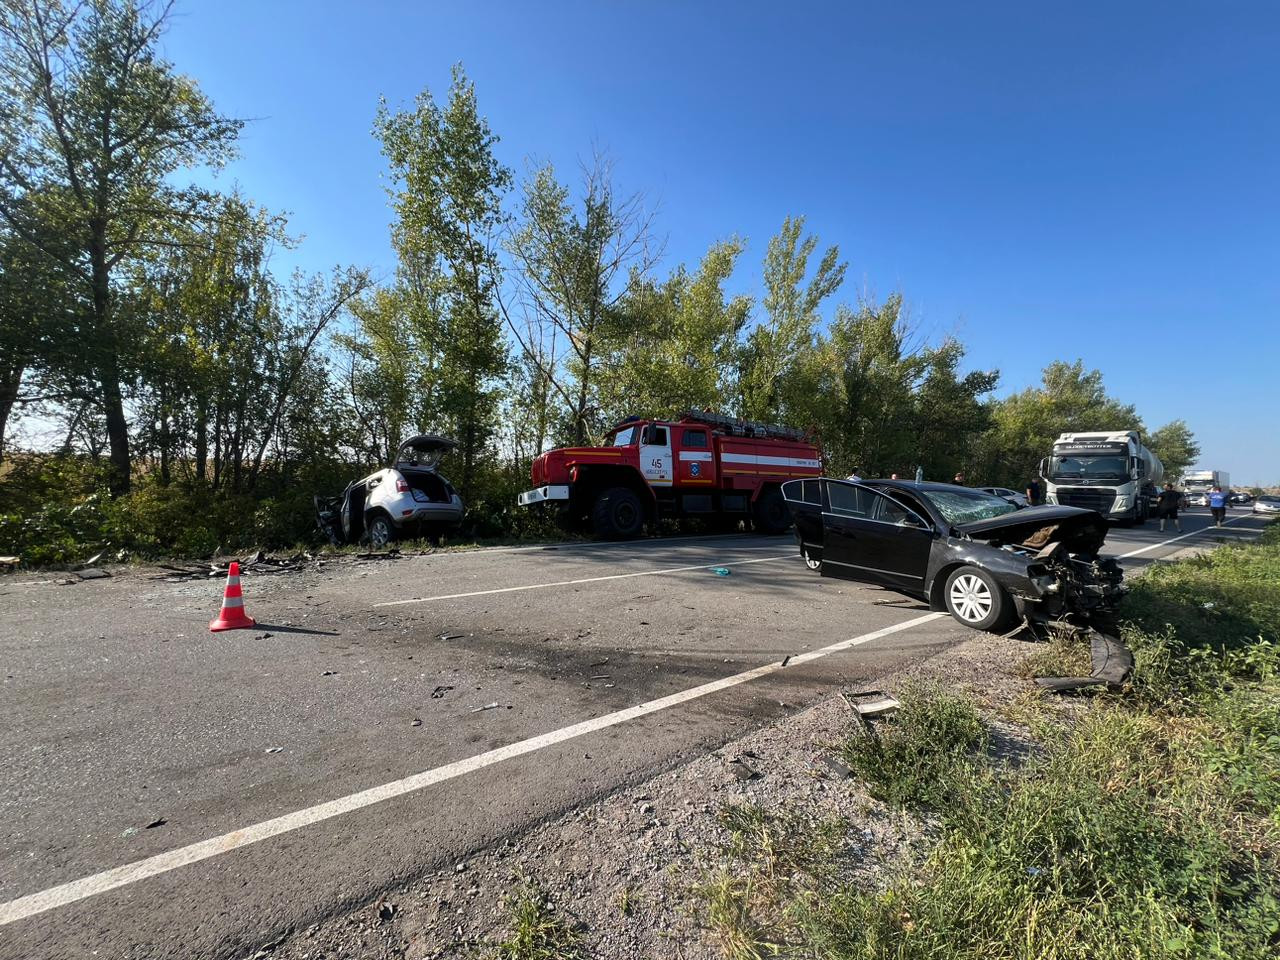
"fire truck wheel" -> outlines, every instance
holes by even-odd
[[[593,509],[592,517],[595,534],[604,539],[630,539],[641,535],[645,518],[643,506],[638,496],[630,489],[623,487],[615,487],[604,491],[597,497]]]
[[[790,527],[790,517],[781,491],[775,488],[762,493],[754,505],[753,510],[754,527],[758,532],[766,534],[779,534],[784,532]]]

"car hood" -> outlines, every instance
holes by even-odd
[[[998,517],[960,525],[956,528],[973,539],[1021,544],[1034,548],[1041,548],[1053,542],[1062,542],[1068,551],[1074,553],[1096,553],[1104,543],[1107,531],[1107,521],[1097,512],[1076,507],[1045,505],[1018,510]]]

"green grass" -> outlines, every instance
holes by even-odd
[[[866,730],[859,729],[846,740],[842,756],[852,770],[866,780],[877,798],[899,805],[935,806],[949,799],[952,788],[962,782],[976,755],[987,748],[986,727],[975,707],[963,697],[949,694],[935,686],[912,684],[898,694],[902,706],[891,723]]]
[[[726,838],[693,891],[701,906],[700,919],[728,960],[756,960],[776,956],[798,937],[798,928],[792,905],[828,885],[844,843],[844,825],[834,819],[820,822],[783,812],[768,811],[755,804],[735,804],[723,806],[717,818]]]
[[[1190,960],[1197,958],[1260,960],[1280,954],[1280,530],[1273,526],[1259,544],[1223,548],[1206,558],[1161,567],[1137,583],[1124,632],[1137,657],[1133,683],[1120,694],[1101,694],[1063,711],[1051,697],[1019,708],[1037,713],[1032,724],[1040,748],[1015,767],[990,756],[982,716],[973,703],[935,688],[908,689],[900,713],[875,736],[851,732],[843,756],[876,796],[905,811],[928,807],[941,824],[936,842],[920,863],[903,863],[875,889],[849,881],[833,866],[840,853],[793,836],[788,845],[809,851],[802,887],[732,886],[733,877],[757,877],[760,843],[742,849],[735,868],[725,864],[703,905],[739,938],[720,937],[725,957],[748,958],[782,955],[830,960]],[[1047,649],[1045,661],[1056,669],[1080,651]]]
[[[526,883],[507,899],[509,935],[500,942],[492,945],[485,955],[490,960],[575,960],[583,956],[579,936],[570,924],[557,914],[544,891],[532,883]]]

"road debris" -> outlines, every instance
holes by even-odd
[[[822,764],[827,767],[830,774],[836,779],[851,779],[854,775],[853,770],[835,756],[828,754],[823,754],[819,759]]]
[[[1101,686],[1113,691],[1121,689],[1131,674],[1134,662],[1132,653],[1121,640],[1103,633],[1092,626],[1078,628],[1065,623],[1058,632],[1069,631],[1082,640],[1081,633],[1088,637],[1090,646],[1091,672],[1088,677],[1037,678],[1036,682],[1039,686],[1052,692],[1065,693]]]
[[[111,575],[107,570],[99,568],[90,568],[73,571],[78,578],[82,580],[109,578]]]
[[[378,918],[385,922],[391,921],[397,915],[398,909],[397,904],[387,901],[382,901],[378,907]]]
[[[486,711],[499,708],[500,704],[496,702],[494,702],[475,708],[471,712],[473,713]]]
[[[145,829],[151,829],[161,827],[167,823],[167,818],[161,817],[153,820],[145,825]]]
[[[326,670],[322,672],[322,676],[325,677],[337,675],[338,671],[332,670]]]
[[[860,717],[867,718],[879,716],[897,710],[900,706],[900,701],[894,697],[878,689],[853,692],[844,691],[842,695],[846,702]]]
[[[748,765],[740,758],[735,758],[727,763],[730,771],[736,779],[744,781],[754,780],[762,776],[759,772]]]
[[[437,685],[430,695],[434,699],[443,698],[446,693],[454,689],[454,686],[450,685]]]
[[[463,638],[467,635],[460,633],[445,633],[440,635],[438,639],[442,641],[449,641]]]
[[[422,720],[416,717],[412,719],[411,724],[412,727],[420,727],[422,724]]]
[[[272,747],[264,750],[264,754],[275,754],[280,752],[284,749],[281,747]]]
[[[714,567],[710,569],[716,576],[726,577],[731,574],[731,570],[726,567]]]
[[[791,659],[792,659],[792,655],[786,655],[782,661],[780,667],[786,667]]]

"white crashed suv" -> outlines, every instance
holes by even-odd
[[[449,482],[436,471],[442,456],[457,445],[453,440],[433,435],[418,435],[403,441],[392,465],[351,483],[340,497],[315,497],[319,528],[334,545],[354,544],[366,541],[376,547],[382,547],[400,537],[427,537],[435,540],[459,527],[463,516],[463,502]]]

